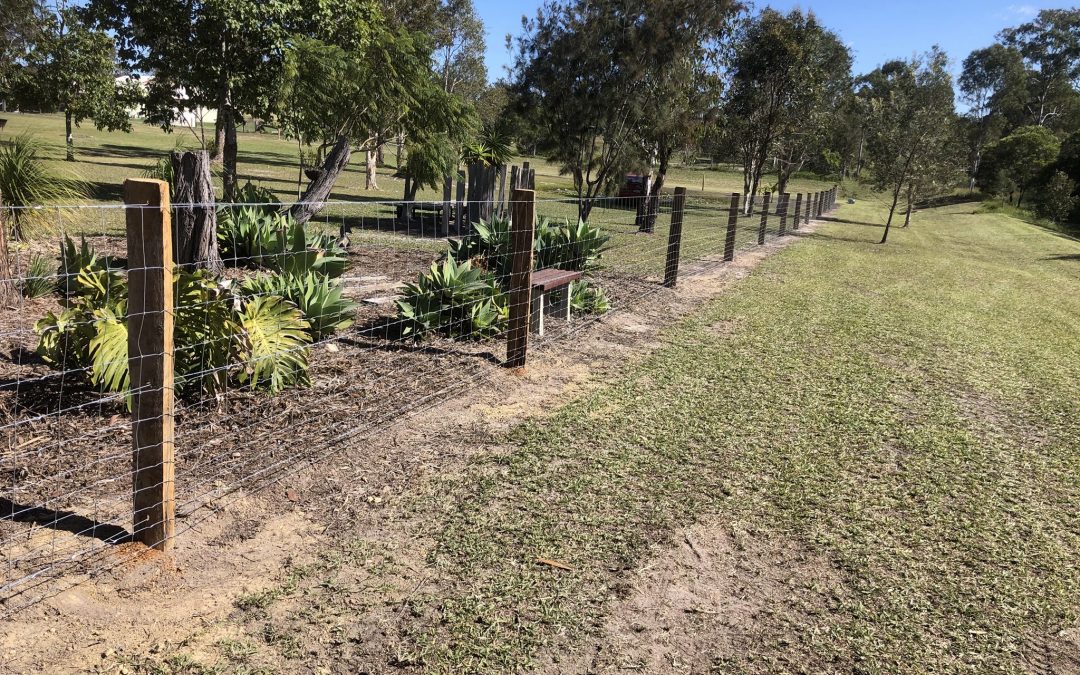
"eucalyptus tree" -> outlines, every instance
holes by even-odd
[[[963,62],[961,75],[958,82],[961,99],[969,108],[965,115],[969,162],[970,188],[974,187],[985,146],[1000,137],[1012,124],[1010,120],[1023,119],[1026,101],[1027,76],[1020,53],[1015,49],[995,44],[989,47],[973,51]]]
[[[872,184],[875,189],[888,192],[891,198],[889,213],[881,243],[886,242],[901,195],[913,193],[916,173],[938,169],[937,163],[949,160],[939,149],[947,144],[949,136],[954,130],[954,93],[946,55],[935,46],[929,53],[908,61],[890,61],[859,80],[856,92],[870,104],[869,132],[867,141]]]
[[[114,42],[106,33],[88,28],[73,9],[61,7],[42,16],[36,39],[21,61],[20,68],[23,73],[14,89],[16,98],[21,102],[41,109],[62,111],[65,119],[66,157],[68,161],[75,161],[73,127],[90,118],[98,129],[131,131],[129,108],[137,97],[137,89],[117,80]]]
[[[813,14],[795,9],[786,15],[768,8],[741,26],[736,44],[727,117],[730,122],[730,132],[743,167],[744,194],[756,195],[770,155],[777,158],[780,170],[777,189],[783,191],[791,174],[802,166],[823,136],[830,115],[850,86],[851,55],[836,35],[822,26]]]
[[[441,79],[444,90],[474,103],[479,100],[487,85],[487,71],[484,59],[485,49],[484,24],[477,14],[472,0],[445,0],[438,9],[436,15],[437,22],[433,37],[435,42],[434,66]]]
[[[1000,174],[1004,174],[1018,189],[1017,205],[1021,204],[1024,198],[1039,181],[1050,167],[1059,160],[1061,144],[1051,131],[1039,125],[1032,125],[1019,128],[986,148],[985,159],[979,175],[979,185],[988,190]]]
[[[1003,31],[998,35],[1002,44],[1017,51],[1022,57],[1027,70],[1027,98],[1025,105],[1029,124],[1051,126],[1065,115],[1069,108],[1077,105],[1076,83],[1080,77],[1080,9],[1042,9],[1033,21]]]

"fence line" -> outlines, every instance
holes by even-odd
[[[452,246],[436,252],[422,225],[391,234],[316,221],[290,231],[274,214],[291,204],[217,205],[220,241],[229,267],[222,277],[185,270],[172,274],[166,226],[148,217],[170,211],[133,197],[138,205],[110,207],[128,217],[128,237],[96,232],[97,250],[66,250],[55,272],[24,277],[20,283],[47,282],[54,289],[39,300],[25,299],[19,313],[0,325],[14,358],[0,373],[0,615],[7,616],[62,587],[141,555],[140,545],[168,549],[177,537],[214,514],[207,506],[270,483],[341,450],[344,442],[363,437],[498,375],[501,367],[527,365],[529,349],[573,337],[606,311],[627,308],[782,234],[781,201],[767,195],[750,199],[751,216],[742,214],[736,194],[726,208],[679,193],[656,204],[652,234],[645,234],[640,199],[608,200],[595,207],[587,227],[576,226],[576,200],[536,198],[521,190],[511,193],[509,212],[535,234],[495,218],[488,226],[471,227]],[[146,322],[160,326],[175,321],[175,344],[144,345]],[[175,297],[173,307],[139,283],[140,276],[161,278]],[[168,421],[176,418],[176,460],[167,457]],[[149,358],[157,379],[143,381],[138,365]],[[835,204],[835,188],[820,196],[822,210]],[[148,396],[159,408],[143,413]],[[531,281],[542,276],[552,285],[539,287]],[[176,517],[175,534],[166,522]]]

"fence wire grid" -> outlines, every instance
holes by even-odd
[[[677,243],[680,284],[809,222],[808,195],[788,199],[756,196],[749,204],[666,196],[599,199],[581,225],[576,199],[539,199],[493,205],[474,225],[462,205],[397,201],[325,203],[318,215],[302,225],[285,215],[300,204],[171,205],[174,224],[183,209],[214,215],[222,269],[212,273],[177,264],[171,275],[175,398],[170,415],[175,426],[175,536],[182,547],[183,535],[244,491],[254,491],[346,448],[347,444],[504,373],[512,357],[511,332],[524,326],[530,347],[565,340],[609,312],[632,307],[673,283],[669,251]],[[153,541],[134,542],[132,495],[136,472],[162,467],[134,467],[131,405],[162,391],[130,385],[129,329],[162,318],[131,315],[129,306],[142,306],[133,273],[167,275],[171,265],[130,269],[132,245],[124,225],[154,212],[152,205],[6,209],[4,227],[33,225],[41,234],[14,244],[11,257],[22,298],[0,323],[0,471],[0,617],[7,617],[49,595],[138,558]],[[527,245],[531,261],[523,268],[521,225],[512,222],[514,213],[536,214]],[[830,208],[834,190],[824,193],[820,211]],[[681,220],[681,236],[673,243],[672,222]],[[531,291],[527,301],[520,292],[523,277]]]

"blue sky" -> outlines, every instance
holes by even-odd
[[[961,61],[973,50],[990,44],[1000,29],[1028,21],[1039,9],[1071,6],[1058,2],[1018,2],[987,0],[938,0],[934,1],[870,0],[818,0],[807,2],[773,2],[756,5],[788,10],[796,6],[814,11],[826,26],[837,32],[853,51],[856,74],[866,72],[887,60],[899,57],[905,58],[927,49],[935,43],[943,47],[952,59],[954,71],[959,71]],[[485,23],[488,51],[486,60],[490,79],[495,80],[504,74],[504,67],[511,62],[505,46],[505,34],[519,34],[522,14],[533,15],[542,0],[474,0],[478,12]]]

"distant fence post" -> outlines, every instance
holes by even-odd
[[[790,193],[782,193],[779,197],[778,211],[779,217],[779,223],[778,236],[784,236],[787,231],[787,227],[788,209],[790,201]]]
[[[730,202],[726,234],[723,260],[729,262],[734,260],[737,228],[739,213],[740,193],[732,193]]]
[[[806,206],[804,210],[803,216],[803,224],[809,224],[811,219],[810,206],[811,193],[807,193]]]
[[[796,196],[793,217],[792,226],[793,230],[798,230],[800,226],[800,214],[802,206],[803,197],[803,193],[797,193]],[[807,208],[809,208],[809,204],[807,204]]]
[[[443,200],[441,218],[441,228],[443,236],[449,236],[449,232],[451,205],[453,186],[453,177],[449,174],[444,177],[443,192]]]
[[[763,196],[761,216],[758,233],[758,245],[764,245],[766,241],[767,229],[767,225],[771,196],[771,192],[765,192]]]
[[[686,189],[678,186],[675,190],[672,207],[671,220],[669,232],[665,270],[664,286],[670,288],[676,287],[679,267],[682,231],[686,193]]]
[[[535,194],[533,190],[518,189],[511,191],[511,268],[509,298],[509,322],[506,367],[521,368],[526,365],[530,323],[535,216]]]
[[[822,215],[823,211],[824,193],[819,191],[817,198],[815,206],[815,214],[818,218]]]
[[[172,551],[175,526],[175,475],[174,444],[173,261],[169,185],[163,181],[147,179],[127,179],[124,184],[129,275],[128,346],[132,417],[133,469],[133,532],[135,539],[150,547],[166,553]]]
[[[459,172],[457,179],[455,219],[455,230],[457,235],[463,235],[468,233],[464,229],[468,226],[465,222],[466,179],[464,172]]]

